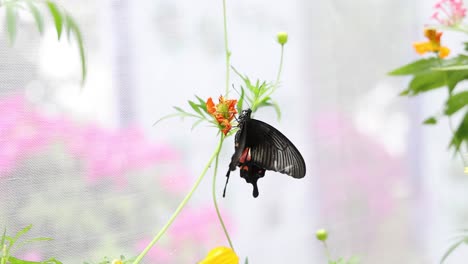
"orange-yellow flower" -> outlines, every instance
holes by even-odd
[[[224,99],[224,97],[220,95],[219,100],[219,104],[215,105],[211,97],[206,101],[207,112],[213,116],[216,120],[220,126],[222,131],[225,135],[229,132],[232,127],[231,122],[237,112],[236,108],[237,100],[234,99],[230,100]]]
[[[425,37],[430,41],[422,42],[417,42],[413,43],[413,46],[418,54],[422,55],[428,52],[433,52],[437,53],[440,58],[444,58],[448,56],[450,52],[450,51],[449,47],[441,46],[441,37],[443,33],[442,32],[438,32],[434,29],[432,29],[428,28],[424,30],[424,33]]]
[[[238,264],[239,262],[239,258],[236,254],[231,248],[225,247],[217,247],[213,249],[212,249],[205,258],[205,259],[198,263],[201,264]]]

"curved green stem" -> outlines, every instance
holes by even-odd
[[[444,71],[444,82],[448,89],[448,99],[449,101],[452,96],[452,90],[448,86],[448,82],[447,73],[448,72]],[[458,140],[458,138],[457,138],[454,130],[453,127],[451,116],[448,116],[448,119],[449,127],[453,136],[456,139],[454,140]],[[464,167],[466,166],[466,163],[462,153],[459,148],[457,151],[457,152],[459,155]],[[437,62],[438,60],[439,67],[443,67],[440,57],[436,57],[438,58]]]
[[[258,105],[263,98],[266,98],[272,95],[278,87],[280,82],[283,65],[284,49],[284,45],[285,44],[281,45],[280,61],[278,70],[275,82],[273,86],[269,92],[265,95],[256,97],[253,99],[252,107],[251,105],[252,112],[255,112],[258,106]],[[235,68],[232,69],[236,71],[236,73],[238,73],[240,75],[235,69]]]
[[[326,242],[324,240],[323,243],[325,250],[327,258],[329,263],[332,262],[331,256]]]
[[[219,220],[227,239],[232,250],[235,251],[233,245],[233,244],[228,232],[222,217],[217,203],[216,190],[216,180],[218,165],[219,155],[217,155],[215,159],[215,163],[213,179],[212,186],[212,192],[213,200],[217,215]],[[221,136],[221,141],[225,140],[223,135],[221,135]]]
[[[157,234],[149,244],[140,254],[134,261],[133,264],[139,264],[143,258],[149,251],[153,246],[165,233],[174,221],[191,197],[203,179],[207,171],[211,165],[213,161],[218,155],[221,149],[223,141],[222,137],[217,147],[203,170],[201,174],[196,181],[189,193],[185,197],[179,205],[169,220]]]
[[[279,66],[275,83],[270,94],[274,92],[277,88],[279,84],[282,71],[283,63],[284,45],[285,44],[281,45],[281,49],[280,62]]]
[[[223,0],[223,11],[224,31],[224,41],[226,60],[226,81],[225,86],[226,91],[225,92],[225,96],[227,97],[229,93],[229,89],[230,71],[230,59],[231,53],[229,49],[228,42],[227,24],[226,5],[226,0]]]

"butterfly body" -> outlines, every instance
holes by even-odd
[[[304,159],[292,142],[276,129],[267,123],[251,118],[251,110],[247,109],[242,112],[238,119],[239,125],[239,129],[235,136],[235,151],[232,157],[227,174],[228,179],[231,171],[235,171],[238,166],[240,169],[240,176],[253,185],[253,196],[257,197],[259,193],[257,183],[258,179],[264,177],[266,169],[289,175],[295,178],[301,178],[305,176],[306,169]],[[225,195],[225,189],[223,195]]]

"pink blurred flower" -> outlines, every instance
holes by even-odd
[[[173,194],[178,194],[186,192],[190,187],[190,183],[189,177],[190,173],[186,171],[182,170],[183,171],[177,171],[171,174],[161,177],[160,181],[163,188],[169,192]]]
[[[81,156],[85,160],[86,164],[87,177],[90,182],[95,182],[102,178],[111,177],[121,184],[125,184],[126,180],[123,176],[127,171],[145,168],[166,161],[171,161],[177,158],[176,151],[164,145],[151,144],[140,130],[135,128],[130,128],[114,131],[101,128],[94,126],[88,126],[86,129],[77,130],[81,132],[75,134],[70,146],[73,152]]]
[[[0,117],[0,174],[4,175],[12,169],[21,156],[26,156],[33,152],[38,150],[48,144],[56,136],[55,123],[52,119],[44,115],[39,114],[32,106],[28,104],[24,97],[20,95],[14,95],[5,97],[0,99],[0,110],[2,114]]]
[[[436,9],[431,18],[436,20],[441,24],[447,26],[454,26],[460,24],[466,15],[466,8],[465,8],[462,0],[440,0],[434,5],[434,9]]]
[[[205,206],[200,208],[186,208],[178,217],[172,226],[169,231],[169,235],[177,245],[185,242],[183,241],[190,241],[195,242],[201,245],[205,242],[207,245],[218,244],[220,239],[224,238],[215,209],[211,206]],[[230,222],[227,217],[223,217],[223,218],[228,229],[232,230]]]
[[[349,208],[351,201],[357,201],[361,204],[367,205],[367,212],[377,212],[377,216],[381,217],[391,212],[394,206],[394,200],[393,189],[406,174],[406,169],[402,158],[391,156],[381,144],[362,134],[342,115],[338,113],[327,113],[322,115],[315,117],[312,123],[312,131],[314,131],[314,140],[320,153],[318,157],[318,174],[327,176],[320,178],[323,201],[322,206],[325,213],[333,214],[334,210]]]
[[[42,254],[36,251],[29,251],[19,256],[20,259],[30,261],[40,262],[42,259]]]
[[[61,141],[70,152],[83,160],[86,178],[90,182],[96,182],[101,179],[106,178],[111,179],[120,185],[124,185],[126,181],[125,175],[128,171],[142,169],[162,162],[178,160],[178,153],[168,145],[151,143],[140,129],[136,127],[114,130],[103,128],[93,124],[80,124],[64,116],[51,117],[39,111],[29,104],[23,95],[13,95],[0,98],[0,110],[2,114],[0,118],[0,176],[9,173],[16,165],[17,161],[33,152],[39,151],[53,142]]]

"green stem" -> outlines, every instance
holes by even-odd
[[[226,60],[226,77],[225,90],[226,88],[225,96],[227,97],[229,93],[229,89],[230,71],[230,59],[231,53],[229,49],[228,42],[227,24],[226,5],[226,0],[223,0],[223,11],[224,31],[224,41]]]
[[[331,256],[326,242],[324,240],[323,243],[325,250],[328,261],[330,264],[332,261]]]
[[[213,161],[218,155],[222,146],[223,140],[221,139],[216,149],[210,158],[208,162],[203,170],[201,174],[196,181],[189,193],[185,197],[179,205],[169,220],[157,234],[145,249],[140,254],[134,261],[133,264],[139,264],[143,258],[149,251],[153,246],[164,234],[174,221],[191,197],[201,182]]]
[[[449,101],[452,96],[452,91],[448,85],[448,80],[447,73],[448,72],[444,71],[444,82],[448,89],[448,99]],[[448,116],[448,119],[449,127],[454,138],[454,139],[458,141],[459,140],[456,135],[454,130],[453,127],[451,116]],[[456,150],[459,155],[464,167],[466,166],[466,163],[462,153],[460,150]],[[439,67],[443,67],[440,57],[436,57],[438,58],[437,62],[438,60]],[[437,56],[439,55],[437,54],[436,54]]]
[[[8,257],[7,246],[8,245],[4,244],[2,249],[2,253],[1,264],[6,264],[6,261]]]
[[[233,251],[235,251],[233,245],[233,244],[228,232],[222,217],[217,203],[216,192],[216,180],[218,165],[219,155],[217,155],[215,159],[215,163],[213,179],[212,188],[212,192],[213,200],[217,215],[222,227],[230,246]],[[222,134],[221,139],[222,142],[224,140],[224,136]]]
[[[255,112],[257,108],[257,105],[259,102],[258,98],[266,98],[272,95],[278,87],[280,82],[283,65],[284,49],[284,45],[285,44],[281,45],[280,61],[278,70],[275,82],[273,86],[268,94],[260,97],[255,97],[253,100],[254,104],[253,102],[252,107],[251,105],[252,112]]]
[[[275,83],[272,90],[270,94],[274,92],[277,88],[279,84],[282,71],[283,63],[284,45],[285,44],[281,45],[281,49],[280,62],[279,66]]]

